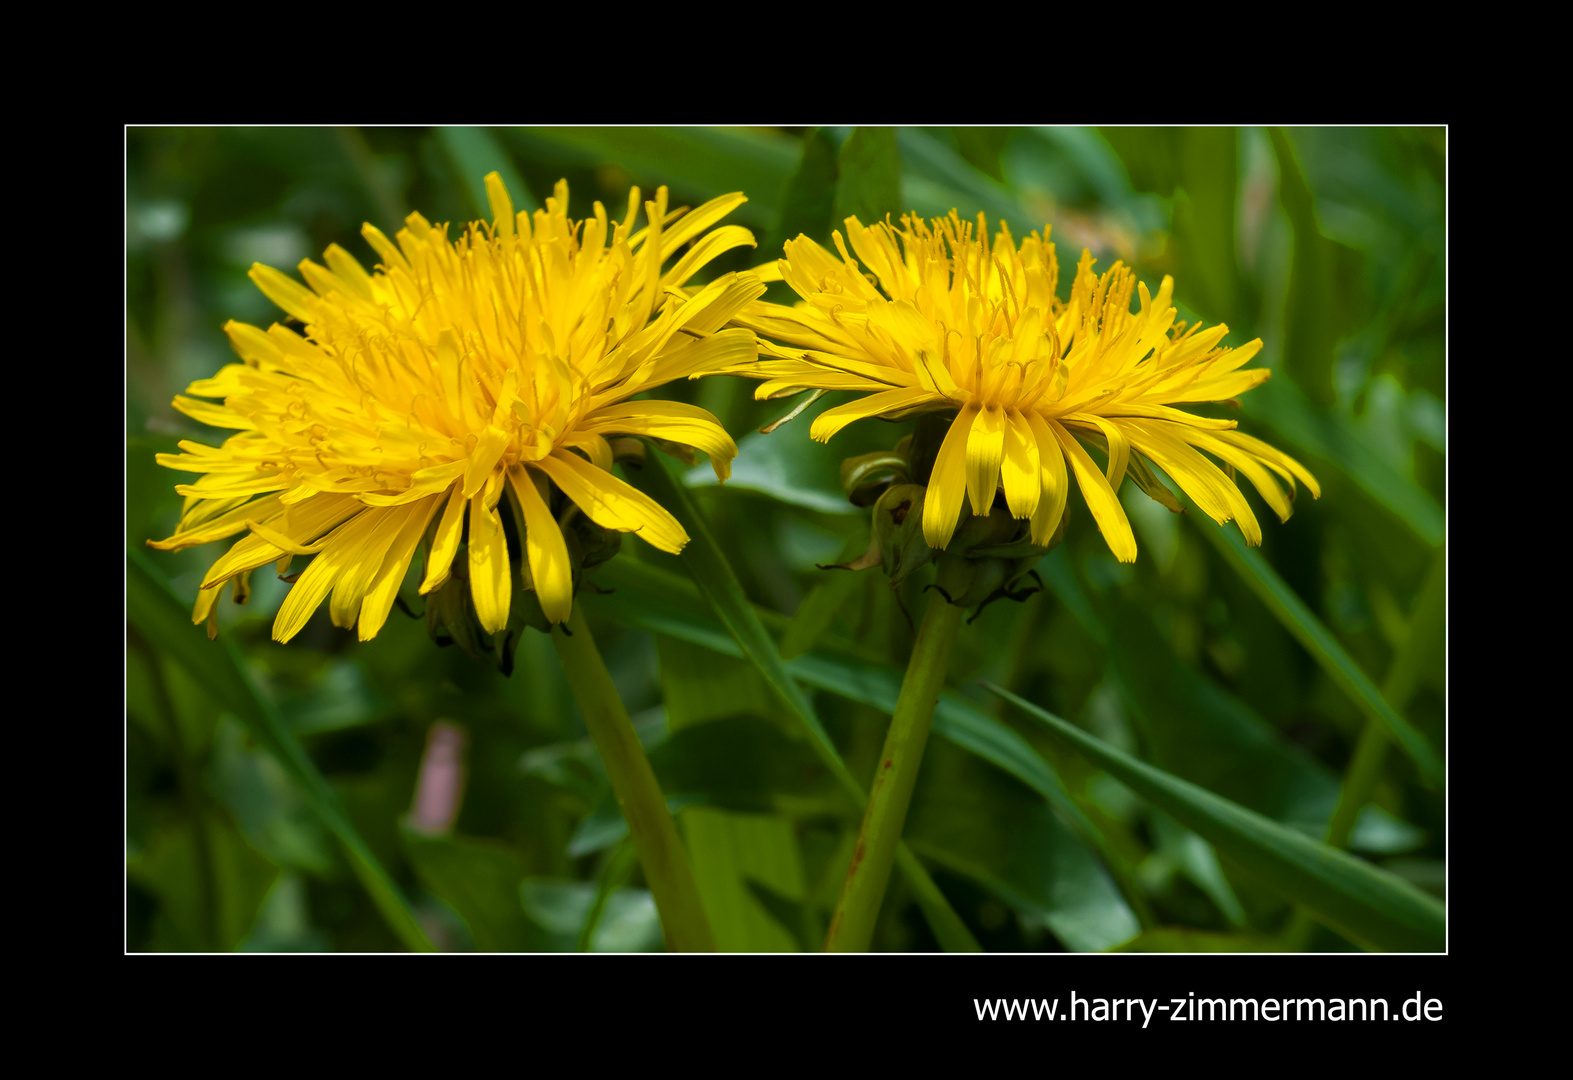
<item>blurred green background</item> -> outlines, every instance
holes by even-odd
[[[229,317],[265,326],[282,317],[245,276],[254,260],[288,271],[336,241],[373,265],[358,228],[368,220],[391,235],[410,211],[458,224],[487,214],[481,176],[500,169],[519,208],[532,207],[566,176],[575,218],[600,199],[618,216],[630,185],[667,185],[677,206],[742,189],[750,201],[731,216],[760,242],[711,267],[712,274],[767,261],[798,231],[823,239],[845,214],[984,212],[1019,235],[1050,222],[1063,268],[1088,246],[1102,269],[1123,258],[1150,284],[1172,272],[1181,318],[1228,322],[1232,345],[1260,335],[1274,378],[1226,414],[1306,463],[1324,487],[1283,525],[1250,493],[1266,534],[1261,556],[1306,610],[1277,612],[1204,515],[1171,515],[1127,483],[1122,493],[1142,549],[1134,567],[1115,563],[1076,496],[1067,541],[1039,567],[1048,588],[1023,603],[995,603],[962,635],[905,834],[971,932],[988,951],[1352,949],[1334,930],[1298,924],[1286,895],[975,685],[979,677],[1001,684],[1115,746],[1313,838],[1322,835],[1367,716],[1336,665],[1352,663],[1435,748],[1444,746],[1444,626],[1416,603],[1442,556],[1445,461],[1445,139],[1443,129],[671,129],[135,128],[127,131],[127,544],[133,550],[126,725],[127,948],[138,950],[402,950],[320,814],[301,772],[320,773],[345,822],[406,897],[426,934],[443,950],[659,950],[661,935],[607,784],[545,636],[526,631],[511,677],[428,640],[424,620],[397,613],[370,644],[330,625],[325,606],[289,647],[270,642],[269,627],[287,586],[259,572],[250,605],[220,604],[221,638],[138,612],[169,600],[137,583],[162,582],[186,605],[223,544],[166,555],[142,547],[173,532],[181,501],[153,454],[223,437],[171,409],[173,395],[234,359],[219,328]],[[616,593],[582,597],[599,642],[674,805],[722,948],[764,951],[818,948],[862,812],[833,785],[755,669],[715,648],[717,627],[677,561],[632,539],[594,581]],[[850,673],[900,680],[921,582],[897,598],[881,576],[816,570],[865,547],[869,519],[839,492],[840,458],[893,445],[911,425],[856,424],[826,447],[809,442],[807,416],[766,437],[752,432],[788,406],[752,401],[753,382],[712,378],[662,391],[711,408],[741,444],[732,483],[674,463],[784,653],[825,665],[812,700],[855,774],[870,777],[888,717]],[[1445,875],[1444,797],[1403,752],[1389,752],[1350,843],[1354,853],[1440,898]],[[938,948],[901,875],[894,876],[874,943],[881,950]],[[310,760],[294,762],[203,670],[232,669]],[[1010,768],[947,733],[965,722],[1004,732],[1035,764]],[[1070,798],[1056,806],[1032,777],[1047,764]]]

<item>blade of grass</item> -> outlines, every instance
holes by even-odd
[[[215,700],[238,717],[295,781],[308,804],[343,846],[352,867],[397,938],[413,951],[437,951],[396,885],[354,827],[332,789],[293,734],[252,681],[233,641],[209,641],[200,628],[191,624],[189,612],[148,557],[135,549],[127,550],[127,617],[146,641],[183,666]]]
[[[1429,741],[1394,709],[1378,688],[1339,643],[1331,632],[1256,550],[1247,547],[1237,529],[1216,527],[1199,512],[1186,515],[1196,522],[1201,532],[1332,680],[1371,719],[1382,724],[1395,741],[1414,760],[1424,778],[1439,787],[1446,781],[1441,759]]]
[[[1290,900],[1302,904],[1353,941],[1373,949],[1396,951],[1443,951],[1446,946],[1445,910],[1440,903],[1393,875],[1299,833],[1119,751],[1060,718],[999,687],[983,681],[982,685],[1033,717],[1146,800],[1203,837],[1235,863]]]
[[[847,768],[805,694],[789,674],[772,639],[760,621],[737,578],[683,486],[675,481],[655,450],[649,452],[643,468],[632,472],[631,479],[676,517],[691,538],[680,556],[718,619],[768,683],[803,724],[810,737],[810,743],[835,778],[861,806],[866,800],[866,792]],[[896,863],[908,880],[938,942],[948,951],[981,951],[980,945],[905,843],[897,850]]]
[[[515,166],[511,157],[492,134],[483,127],[436,127],[435,134],[468,198],[473,219],[489,221],[492,217],[489,199],[485,189],[484,177],[494,171],[498,172],[517,211],[534,211],[539,205]]]

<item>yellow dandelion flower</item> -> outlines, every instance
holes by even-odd
[[[187,499],[176,535],[151,545],[169,551],[249,532],[214,563],[204,579],[193,617],[214,632],[213,608],[226,581],[243,601],[251,570],[302,555],[315,556],[290,589],[274,624],[274,639],[287,642],[328,597],[333,621],[369,640],[382,628],[417,549],[426,547],[423,595],[448,582],[461,541],[466,541],[469,586],[479,624],[494,634],[508,623],[514,576],[498,503],[506,502],[539,602],[551,623],[568,620],[573,603],[573,569],[561,527],[575,507],[603,529],[634,531],[662,550],[678,552],[689,538],[676,520],[654,501],[612,474],[611,435],[649,436],[702,449],[725,480],[736,445],[710,413],[680,402],[627,399],[664,383],[756,359],[754,334],[725,324],[765,290],[756,277],[728,273],[701,289],[683,287],[696,272],[725,250],[754,242],[746,228],[709,228],[746,199],[739,193],[669,212],[665,187],[646,206],[649,224],[633,230],[641,199],[635,187],[622,223],[610,222],[600,202],[589,220],[569,221],[567,183],[559,183],[543,211],[516,214],[499,177],[485,178],[494,221],[471,224],[457,242],[416,213],[392,241],[368,223],[361,232],[382,261],[371,273],[338,245],[298,266],[307,286],[258,263],[251,280],[305,330],[229,323],[224,329],[242,362],[194,384],[173,404],[191,418],[236,432],[219,449],[187,441],[158,463],[202,476],[175,489]],[[669,271],[662,265],[692,241]]]
[[[1260,526],[1234,480],[1235,470],[1247,477],[1282,520],[1288,517],[1296,478],[1319,496],[1316,480],[1303,466],[1265,443],[1235,430],[1237,422],[1199,417],[1172,406],[1232,399],[1269,378],[1266,369],[1239,370],[1262,347],[1259,339],[1233,350],[1219,345],[1228,327],[1185,327],[1171,305],[1172,279],[1165,277],[1155,297],[1119,262],[1099,277],[1084,250],[1067,304],[1056,297],[1058,267],[1052,242],[1035,232],[1017,246],[1003,222],[991,246],[981,213],[975,230],[955,213],[930,225],[908,214],[899,228],[847,219],[847,237],[834,233],[839,258],[805,236],[787,243],[778,273],[803,300],[794,307],[757,302],[735,322],[761,334],[761,360],[733,372],[766,379],[755,396],[776,397],[806,389],[870,391],[869,395],[821,413],[810,432],[820,442],[859,418],[955,409],[956,416],[938,452],[924,505],[923,532],[929,546],[943,550],[956,530],[965,496],[975,514],[987,515],[1001,485],[1010,511],[1017,519],[1029,519],[1032,543],[1046,544],[1061,521],[1073,473],[1095,520],[1119,561],[1135,561],[1136,542],[1116,492],[1128,470],[1149,494],[1178,510],[1172,495],[1147,471],[1146,462],[1157,464],[1218,523],[1237,520],[1249,544],[1260,543]],[[1107,468],[1099,469],[1083,442],[1106,453]],[[1132,291],[1139,291],[1140,311],[1130,312]],[[1200,451],[1222,460],[1227,473]]]

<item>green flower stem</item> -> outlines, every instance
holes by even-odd
[[[933,712],[946,675],[950,651],[964,612],[936,592],[929,602],[903,682],[876,773],[856,847],[825,944],[826,952],[864,952],[869,948],[930,729]]]
[[[715,941],[704,912],[689,861],[653,771],[593,639],[578,602],[567,624],[553,629],[551,636],[591,736],[604,764],[661,919],[668,950],[684,952],[715,952]]]

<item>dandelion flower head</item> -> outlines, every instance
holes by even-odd
[[[923,533],[930,547],[944,549],[956,531],[965,498],[975,514],[987,515],[1000,487],[1014,517],[1029,520],[1032,543],[1045,545],[1062,519],[1073,473],[1095,520],[1118,560],[1135,561],[1136,542],[1117,492],[1127,471],[1150,495],[1178,511],[1173,495],[1151,474],[1146,462],[1158,465],[1219,524],[1236,519],[1249,544],[1260,544],[1261,529],[1233,477],[1243,473],[1282,520],[1288,517],[1296,479],[1319,495],[1315,478],[1298,462],[1236,428],[1236,421],[1200,417],[1173,406],[1230,400],[1268,379],[1268,369],[1240,370],[1262,347],[1259,339],[1233,349],[1219,345],[1228,329],[1176,323],[1172,279],[1165,276],[1155,298],[1120,262],[1098,276],[1089,252],[1083,251],[1066,303],[1056,296],[1059,268],[1047,228],[1016,244],[1003,222],[991,245],[982,213],[975,228],[954,213],[928,223],[908,214],[897,229],[887,221],[866,228],[854,216],[834,236],[835,254],[805,236],[786,243],[778,273],[802,300],[793,307],[757,302],[736,323],[760,333],[760,360],[734,372],[765,379],[755,395],[764,399],[808,389],[866,391],[868,395],[822,412],[810,431],[821,442],[857,419],[874,416],[893,419],[929,410],[956,412],[935,461],[924,504]],[[1083,443],[1104,451],[1108,465],[1100,469]],[[1139,311],[1130,311],[1133,291],[1139,294]]]
[[[293,557],[314,556],[286,596],[273,627],[275,640],[289,641],[326,598],[333,622],[368,640],[383,626],[417,550],[426,549],[422,594],[448,583],[461,542],[466,545],[469,588],[479,624],[494,634],[507,624],[515,579],[535,591],[549,621],[566,621],[573,603],[573,566],[559,521],[577,510],[605,529],[634,532],[662,550],[679,551],[689,537],[668,511],[612,474],[611,436],[649,436],[702,449],[725,480],[737,447],[711,414],[681,402],[628,399],[669,381],[756,359],[754,334],[725,324],[765,290],[751,275],[727,274],[698,290],[683,286],[716,255],[754,240],[741,226],[710,227],[745,200],[739,193],[669,212],[665,187],[645,206],[649,223],[635,231],[641,196],[635,187],[622,222],[610,222],[601,203],[580,223],[569,220],[566,182],[533,215],[515,210],[496,173],[485,178],[494,221],[470,224],[456,242],[417,212],[391,240],[368,223],[361,232],[381,260],[371,273],[337,244],[299,266],[306,285],[259,263],[249,276],[303,330],[229,323],[224,329],[241,360],[194,384],[173,404],[191,418],[236,432],[216,448],[185,440],[159,464],[200,476],[176,490],[187,498],[177,533],[151,546],[169,551],[247,533],[208,569],[193,616],[214,632],[213,609],[226,582],[243,601],[252,570],[276,562],[282,575]],[[510,514],[526,565],[512,566],[501,514]],[[688,244],[671,269],[662,266]]]

